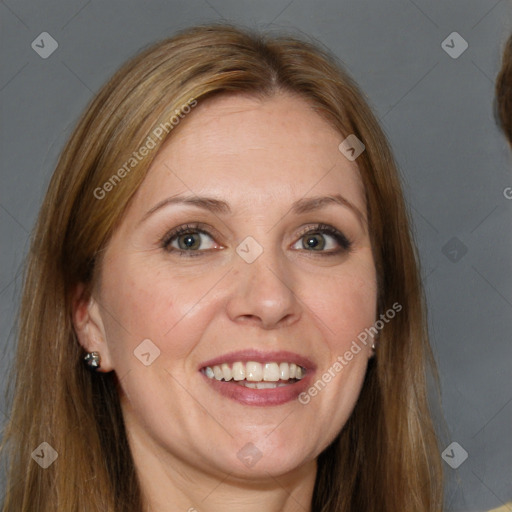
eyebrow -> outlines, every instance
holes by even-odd
[[[352,211],[356,216],[363,227],[367,224],[366,218],[360,210],[351,202],[338,193],[334,195],[320,196],[300,199],[293,203],[289,211],[298,215],[306,213],[310,213],[324,208],[332,204],[342,206]],[[149,210],[143,217],[140,222],[142,222],[158,210],[172,204],[181,204],[194,206],[211,212],[215,214],[228,214],[232,213],[230,206],[226,202],[212,197],[192,196],[174,196],[162,200]]]

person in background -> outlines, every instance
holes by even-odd
[[[512,145],[512,34],[506,43],[503,55],[502,64],[496,80],[496,109],[497,119],[510,144]],[[498,508],[493,509],[488,512],[512,512],[512,500],[506,504]]]
[[[497,119],[510,144],[512,145],[512,34],[506,43],[503,55],[502,64],[501,68],[496,80],[496,111]]]

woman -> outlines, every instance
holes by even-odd
[[[263,510],[268,511],[440,511],[442,501],[440,455],[427,404],[426,371],[432,360],[426,330],[420,279],[397,173],[386,139],[356,85],[323,50],[293,38],[265,38],[228,26],[195,27],[152,47],[125,65],[103,88],[87,110],[61,156],[40,213],[28,265],[22,309],[13,407],[5,438],[10,456],[9,488],[3,511]]]

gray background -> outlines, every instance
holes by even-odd
[[[445,1],[407,0],[301,0],[237,1],[233,0],[147,1],[52,1],[0,0],[1,43],[0,110],[1,125],[0,252],[0,298],[1,388],[5,388],[7,371],[15,346],[15,317],[21,290],[21,265],[28,248],[28,238],[59,153],[86,104],[118,66],[144,46],[192,24],[217,20],[232,21],[263,29],[289,29],[315,37],[338,56],[363,89],[389,136],[402,172],[406,196],[411,209],[429,307],[431,337],[441,376],[443,409],[449,431],[442,448],[455,441],[468,452],[468,459],[455,470],[445,463],[448,478],[446,511],[481,511],[512,501],[512,346],[510,342],[512,303],[512,200],[505,198],[504,190],[512,185],[512,155],[493,118],[493,85],[505,36],[512,31],[512,5],[506,0],[471,0]],[[48,59],[42,59],[30,46],[43,31],[49,32],[60,46]],[[455,30],[470,44],[467,50],[455,60],[444,51],[441,43]],[[0,401],[0,416],[3,422],[9,413]],[[460,457],[460,448],[454,449],[452,460]]]

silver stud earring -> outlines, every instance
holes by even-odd
[[[374,344],[373,342],[371,346],[372,350],[375,350],[376,348],[375,342]]]
[[[99,352],[94,351],[92,352],[88,352],[84,358],[84,360],[90,369],[96,371],[100,368],[101,358]]]

